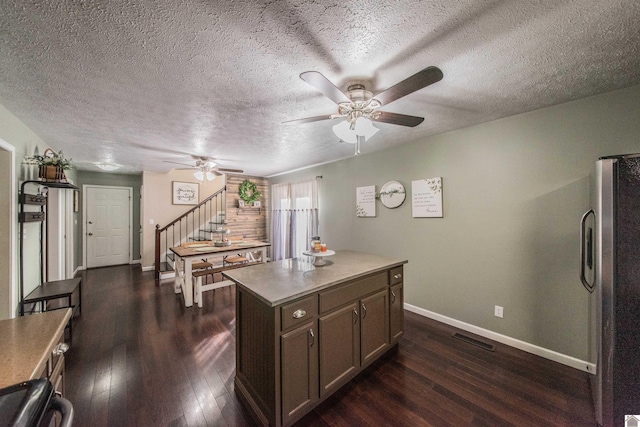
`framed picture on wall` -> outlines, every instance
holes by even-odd
[[[172,181],[172,203],[175,205],[197,205],[199,201],[199,183]]]

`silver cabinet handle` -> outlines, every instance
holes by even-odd
[[[362,307],[362,318],[364,319],[366,316],[367,310],[365,305],[363,302]]]
[[[52,350],[52,354],[55,356],[59,356],[67,352],[69,348],[69,345],[65,343],[60,343]]]
[[[312,347],[314,345],[315,337],[313,330],[314,329],[310,329],[309,331],[310,341],[310,347]]]
[[[354,308],[353,311],[353,316],[354,322],[352,323],[356,324],[357,322],[358,317],[358,313],[356,308]]]
[[[391,291],[391,295],[392,297],[391,302],[394,303],[395,303],[396,297],[396,293],[395,295],[394,291]]]
[[[591,256],[591,254],[586,254],[585,247],[585,243],[586,232],[585,234],[586,221],[589,215],[593,215],[595,220],[596,216],[594,209],[590,209],[583,215],[580,221],[580,257],[581,261],[580,272],[580,278],[583,285],[590,293],[594,293],[595,283],[589,283],[586,277],[585,267],[587,256]],[[589,244],[589,249],[591,249],[591,244]]]
[[[294,311],[292,315],[293,318],[298,319],[302,318],[306,315],[306,311],[301,309],[297,309],[299,310]]]
[[[402,274],[395,274],[393,277],[396,279],[400,279],[402,278]]]

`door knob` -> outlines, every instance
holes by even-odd
[[[90,232],[90,233],[87,234],[90,236],[92,236],[94,234]]]

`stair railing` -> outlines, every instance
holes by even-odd
[[[226,186],[205,199],[197,205],[174,220],[162,228],[157,224],[155,231],[155,257],[154,261],[155,271],[155,278],[160,280],[161,268],[161,259],[164,258],[167,265],[171,264],[174,258],[172,253],[169,248],[179,246],[187,241],[200,240],[211,240],[203,237],[201,233],[213,233],[212,222],[218,222],[222,218],[226,220]],[[225,213],[223,218],[220,213]]]

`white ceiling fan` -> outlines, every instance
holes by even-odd
[[[214,180],[216,176],[219,176],[225,173],[235,173],[239,174],[243,173],[243,170],[229,168],[217,167],[217,163],[213,161],[214,159],[204,156],[191,156],[196,160],[194,165],[179,162],[165,161],[163,162],[187,166],[183,168],[175,168],[179,170],[195,170],[194,177],[201,181],[205,180],[210,181]]]
[[[425,118],[379,110],[383,107],[403,97],[437,82],[444,78],[441,70],[433,65],[418,72],[375,96],[361,84],[353,84],[349,86],[345,94],[320,73],[315,71],[302,72],[300,78],[337,104],[338,108],[336,113],[287,121],[283,123],[296,125],[331,119],[345,119],[333,127],[334,133],[343,141],[356,144],[356,154],[358,154],[360,141],[366,141],[379,130],[372,125],[372,121],[410,127],[414,127],[423,122]]]

